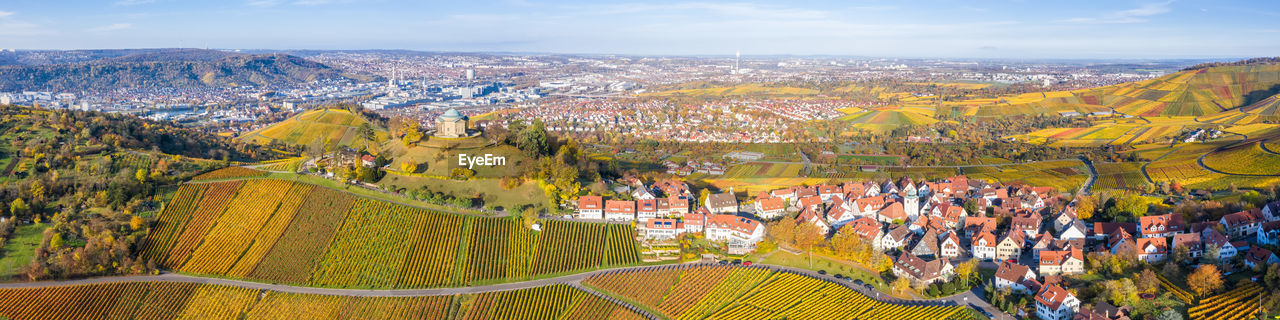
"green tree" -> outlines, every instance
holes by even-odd
[[[22,198],[17,198],[12,201],[9,208],[10,214],[15,216],[19,216],[23,215],[27,213],[29,209],[29,207],[26,203]]]
[[[135,177],[138,181],[140,183],[146,183],[149,177],[149,173],[147,169],[143,168],[139,168],[135,173]]]
[[[64,245],[64,240],[62,235],[60,232],[56,232],[51,236],[50,243],[50,248],[55,249],[61,249]]]
[[[539,120],[535,120],[532,124],[520,131],[518,135],[517,147],[523,151],[527,157],[535,158],[546,155],[550,147],[549,138],[545,130],[544,124]]]

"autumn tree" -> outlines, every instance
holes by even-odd
[[[1145,293],[1155,293],[1160,285],[1160,281],[1154,271],[1146,269],[1137,276],[1135,283],[1136,286],[1139,291]]]
[[[958,278],[963,279],[966,284],[970,280],[977,268],[978,264],[978,260],[974,259],[971,259],[956,265],[954,269],[955,274]]]
[[[796,222],[792,219],[785,219],[785,218],[780,221],[774,223],[768,230],[770,236],[779,244],[791,244],[795,243],[795,238]]]
[[[1078,218],[1082,220],[1086,220],[1091,218],[1097,206],[1096,200],[1094,197],[1087,195],[1076,196],[1076,200],[1075,208]]]
[[[910,281],[905,277],[899,277],[891,283],[891,288],[893,292],[898,294],[905,293],[909,288],[910,290],[911,285]]]
[[[1199,296],[1205,296],[1214,292],[1222,288],[1223,284],[1221,272],[1216,266],[1211,265],[1201,265],[1187,277],[1187,282],[1192,290]]]
[[[803,223],[799,223],[795,230],[795,241],[797,246],[802,246],[807,253],[808,251],[810,268],[812,266],[812,248],[813,246],[821,243],[821,241],[825,240],[825,235],[819,227],[807,221]],[[783,220],[793,220],[784,218]]]

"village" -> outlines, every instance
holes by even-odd
[[[595,195],[580,196],[573,219],[633,223],[644,243],[673,243],[682,238],[700,238],[723,245],[722,258],[730,259],[753,253],[762,241],[768,241],[770,223],[787,218],[824,238],[849,233],[892,258],[891,276],[909,280],[912,288],[922,289],[952,280],[957,265],[975,260],[982,269],[994,269],[988,283],[1001,292],[1033,297],[1026,307],[1041,319],[1129,319],[1130,307],[1115,307],[1101,298],[1095,306],[1085,304],[1064,278],[1086,275],[1089,263],[1102,264],[1097,260],[1118,258],[1145,264],[1195,262],[1219,266],[1229,274],[1238,266],[1255,270],[1280,261],[1280,257],[1262,246],[1275,246],[1280,238],[1280,200],[1258,208],[1225,215],[1217,220],[1188,222],[1178,213],[1142,216],[1131,222],[1088,222],[1077,214],[1073,200],[1049,187],[1009,186],[956,176],[936,181],[858,181],[777,189],[753,195],[736,194],[731,188],[719,193],[701,192],[706,195],[698,198],[685,181],[663,180],[648,184],[634,177],[619,179],[633,191],[617,200]]]

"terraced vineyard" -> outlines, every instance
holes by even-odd
[[[266,143],[274,141],[297,145],[309,145],[315,143],[333,144],[346,146],[361,145],[365,143],[358,133],[361,126],[372,124],[362,117],[343,109],[318,109],[307,111],[282,121],[245,134],[236,139],[257,143]],[[375,128],[375,140],[380,141],[384,140],[388,137],[387,131]]]
[[[491,319],[644,319],[641,315],[621,305],[563,284],[516,290],[462,295],[365,297],[291,293],[218,285],[177,282],[118,282],[112,283],[40,288],[0,289],[0,317],[12,319]]]
[[[1222,294],[1202,299],[1196,304],[1190,308],[1188,312],[1191,319],[1220,319],[1227,320],[1252,319],[1257,314],[1260,301],[1258,295],[1265,295],[1263,288],[1253,283],[1248,284]]]
[[[1273,175],[1280,174],[1280,155],[1268,152],[1261,147],[1260,142],[1251,142],[1213,152],[1204,157],[1204,165],[1210,168],[1227,173],[1234,174]]]
[[[212,180],[223,179],[244,178],[265,176],[268,172],[242,167],[233,166],[219,169],[196,176],[192,180]]]
[[[571,272],[640,262],[634,230],[628,225],[556,221],[543,221],[542,233],[528,229],[512,218],[473,217],[434,211],[365,198],[309,184],[269,179],[257,179],[241,181],[185,184],[161,213],[144,244],[142,256],[170,269],[197,274],[230,277],[297,285],[350,288],[417,288],[467,285],[476,281],[520,280],[541,274]]]
[[[675,319],[763,319],[786,318],[796,319],[817,318],[860,319],[973,319],[972,311],[960,306],[905,306],[880,302],[842,285],[794,273],[773,271],[756,267],[712,266],[701,265],[632,269],[593,276],[583,283],[661,312],[664,316]]]
[[[1131,162],[1111,163],[1099,162],[1095,162],[1094,166],[1097,171],[1098,176],[1093,187],[1095,190],[1116,189],[1140,189],[1147,185],[1147,181],[1142,172],[1141,163]]]

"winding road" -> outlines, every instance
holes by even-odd
[[[655,266],[639,266],[608,269],[550,278],[518,282],[466,287],[423,289],[346,289],[307,287],[196,276],[163,272],[157,275],[119,276],[64,280],[28,282],[0,283],[0,289],[31,288],[145,281],[196,283],[233,286],[252,289],[291,293],[364,297],[395,297],[452,295],[514,290],[538,287],[556,284],[566,284],[614,302],[633,310],[650,319],[659,319],[656,316],[634,305],[613,298],[583,286],[581,282],[593,276],[612,272],[650,268]],[[921,300],[909,300],[896,298],[848,281],[835,278],[831,275],[822,275],[813,271],[782,266],[757,264],[753,267],[800,274],[843,286],[849,288],[881,302],[915,306],[961,306],[974,307],[995,315],[995,319],[1012,319],[979,297],[980,288],[944,298]]]

